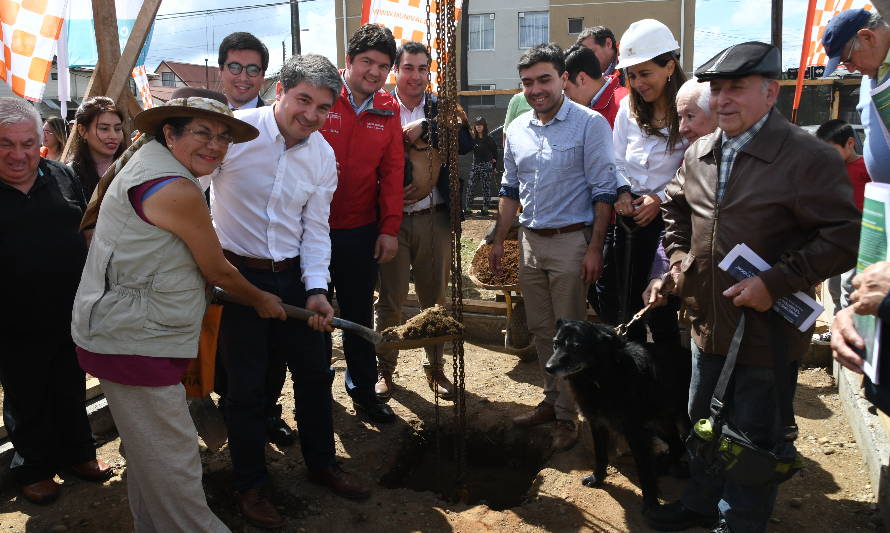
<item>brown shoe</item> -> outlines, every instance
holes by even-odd
[[[513,424],[521,426],[533,426],[555,421],[555,410],[553,405],[543,402],[531,411],[513,418]]]
[[[445,375],[441,367],[437,368],[431,367],[424,367],[424,371],[431,391],[438,394],[441,399],[448,401],[452,401],[454,397],[454,389],[453,385]]]
[[[44,504],[52,502],[57,498],[60,491],[60,485],[52,479],[45,479],[22,487],[22,495],[31,502],[37,504]]]
[[[278,512],[273,504],[261,493],[259,488],[252,488],[238,495],[238,508],[245,520],[254,526],[267,529],[272,529],[282,527],[285,522],[283,518]]]
[[[386,373],[380,372],[378,380],[374,388],[376,396],[381,400],[390,398],[393,390],[394,390],[394,385],[391,373]]]
[[[327,468],[319,471],[309,471],[309,478],[311,482],[321,485],[325,485],[334,493],[345,498],[355,500],[363,500],[370,497],[370,489],[353,475],[345,472],[336,462]]]
[[[552,448],[556,451],[565,451],[570,449],[578,442],[578,428],[575,422],[563,420],[557,420],[552,436]]]
[[[84,480],[96,482],[103,482],[113,476],[113,470],[111,466],[98,459],[94,459],[70,467],[71,471],[78,477]]]

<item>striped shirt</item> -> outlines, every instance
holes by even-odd
[[[721,158],[719,169],[717,188],[717,203],[720,204],[723,198],[726,186],[729,180],[736,155],[760,130],[767,120],[770,114],[769,111],[750,128],[744,132],[734,137],[729,138],[725,132],[721,132]]]

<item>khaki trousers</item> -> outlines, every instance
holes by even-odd
[[[521,261],[519,272],[519,283],[525,303],[526,314],[529,330],[533,335],[540,366],[545,378],[544,402],[554,406],[558,420],[575,420],[577,409],[567,382],[544,371],[544,366],[552,354],[552,340],[555,334],[556,319],[577,320],[586,320],[586,295],[588,286],[582,278],[581,264],[588,245],[590,229],[549,236],[542,236],[520,227],[519,238]]]
[[[183,385],[152,387],[122,385],[105,379],[99,379],[125,450],[128,497],[136,533],[226,533],[230,531],[208,507],[202,483],[202,470],[196,430],[189,414]]]
[[[402,307],[408,295],[409,283],[412,275],[417,296],[422,309],[444,303],[450,270],[451,236],[449,211],[441,207],[431,213],[416,215],[404,215],[399,234],[399,248],[394,260],[379,266],[380,286],[379,296],[375,304],[375,324],[378,331],[401,323]],[[390,374],[397,368],[398,350],[377,353],[379,372]],[[444,345],[425,347],[424,367],[440,367]]]

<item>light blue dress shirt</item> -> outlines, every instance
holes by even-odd
[[[566,227],[578,223],[592,224],[594,217],[594,203],[599,202],[610,204],[615,203],[617,185],[611,127],[602,115],[563,96],[563,102],[558,112],[548,123],[542,124],[534,112],[526,113],[516,118],[508,127],[504,158],[505,169],[499,195],[519,201],[523,209],[519,219],[520,225],[534,229],[550,229]]]

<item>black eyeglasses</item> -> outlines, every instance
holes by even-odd
[[[234,75],[238,75],[243,71],[241,70],[246,70],[247,75],[250,77],[256,77],[262,73],[262,69],[259,65],[253,64],[243,65],[237,62],[230,62],[225,65],[229,72]]]

